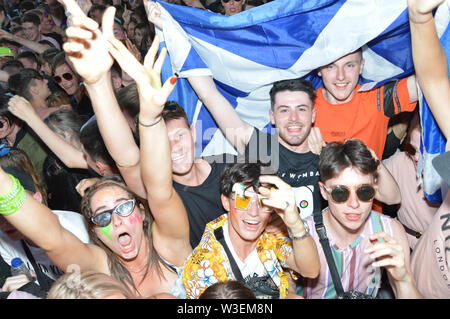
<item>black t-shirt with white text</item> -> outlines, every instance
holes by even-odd
[[[320,211],[323,206],[323,200],[320,193],[318,183],[320,179],[318,168],[318,162],[319,156],[311,152],[303,153],[296,153],[288,149],[278,142],[278,136],[263,132],[255,128],[245,151],[245,157],[248,159],[257,159],[264,163],[270,163],[270,171],[277,171],[280,178],[291,186],[295,192],[297,205],[301,214],[302,218],[312,215],[313,211]]]

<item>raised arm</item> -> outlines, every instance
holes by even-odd
[[[4,30],[0,29],[0,37],[6,38],[7,39],[18,43],[32,50],[38,54],[42,54],[45,50],[49,48],[48,45],[46,45],[33,41],[14,35]]]
[[[88,166],[82,152],[66,141],[60,136],[51,130],[42,120],[35,111],[30,103],[24,98],[16,95],[10,99],[8,106],[8,110],[26,123],[65,165],[70,168],[76,168],[87,169]]]
[[[146,193],[142,182],[140,170],[140,153],[132,132],[117,102],[112,85],[110,70],[113,60],[108,51],[109,44],[106,39],[113,36],[113,24],[115,11],[115,7],[108,7],[103,16],[102,31],[100,31],[97,23],[84,15],[81,11],[70,9],[76,13],[72,14],[73,25],[66,30],[69,41],[63,47],[77,72],[83,79],[94,109],[99,129],[107,149],[117,166],[128,187],[141,196],[146,198]],[[63,2],[71,8],[73,0],[68,0]]]
[[[371,267],[383,267],[387,270],[388,278],[397,299],[421,299],[423,296],[418,289],[414,278],[412,274],[410,263],[410,249],[407,237],[403,227],[398,221],[393,220],[393,237],[383,232],[372,234],[369,239],[373,244],[364,250],[374,261]]]
[[[14,183],[12,178],[0,168],[0,214],[10,223],[25,236],[45,251],[54,264],[58,266],[61,270],[66,271],[68,266],[76,264],[83,270],[94,270],[109,273],[106,260],[106,255],[100,247],[93,245],[85,244],[69,231],[62,227],[56,215],[47,207],[38,202],[30,195],[25,193],[19,182]],[[22,207],[19,204],[25,195]]]
[[[138,87],[140,107],[139,120],[138,118],[141,146],[141,164],[142,176],[147,192],[147,199],[154,218],[153,237],[155,247],[161,256],[177,266],[182,266],[185,260],[192,251],[189,239],[189,224],[185,208],[179,196],[173,187],[172,180],[172,166],[170,145],[166,126],[162,116],[163,107],[174,87],[176,82],[176,77],[171,77],[161,88],[160,72],[166,53],[165,48],[154,63],[159,45],[159,38],[156,36],[144,60],[144,65],[140,64],[121,42],[113,38],[109,39],[113,47],[109,50],[125,72],[133,77]]]
[[[218,90],[211,76],[194,76],[187,79],[199,98],[204,104],[209,111],[224,135],[231,144],[242,154],[249,141],[254,129],[254,127],[242,120],[237,112],[228,101]]]
[[[264,200],[264,204],[274,208],[275,213],[279,215],[289,230],[292,239],[293,253],[289,255],[286,261],[290,269],[294,270],[304,277],[312,278],[316,278],[320,271],[320,261],[316,245],[314,241],[307,231],[298,211],[295,198],[295,194],[290,185],[281,180],[278,176],[264,175],[260,177],[260,182],[275,185],[277,189],[268,189],[264,187],[259,188],[260,193],[269,198]]]
[[[231,144],[242,154],[252,135],[254,127],[242,120],[236,111],[228,101],[218,90],[211,76],[194,76],[187,79],[199,98],[204,104],[209,111],[224,135]],[[163,25],[160,14],[159,4],[149,0],[144,0],[144,4],[149,21],[162,30]]]
[[[442,0],[408,0],[409,16],[411,35],[413,57],[415,72],[418,82],[436,121],[447,140],[450,136],[450,123],[448,119],[450,118],[450,83],[448,71],[448,62],[446,56],[438,38],[434,21],[431,11],[444,1]]]

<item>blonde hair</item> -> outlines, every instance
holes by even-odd
[[[106,274],[94,271],[76,272],[68,273],[61,276],[52,286],[47,296],[47,299],[104,299],[109,297],[112,298],[122,296],[126,299],[131,299],[135,297],[129,288],[125,284]]]

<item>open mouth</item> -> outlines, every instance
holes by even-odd
[[[126,253],[132,251],[134,248],[134,244],[131,235],[128,233],[125,232],[120,234],[119,233],[118,240],[121,250]]]
[[[260,224],[260,221],[247,220],[243,220],[243,222],[246,228],[249,230],[253,231],[258,229]]]

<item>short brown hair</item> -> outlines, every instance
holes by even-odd
[[[175,101],[166,101],[164,109],[162,113],[163,118],[166,123],[170,121],[170,120],[179,119],[184,119],[187,126],[189,128],[190,124],[186,114],[183,108]]]
[[[377,169],[380,161],[374,158],[366,145],[361,141],[357,139],[349,139],[343,143],[339,142],[331,142],[322,150],[319,158],[318,167],[321,182],[325,182],[330,179],[337,177],[342,171],[348,167],[355,167],[364,174],[372,174],[376,179],[377,175]]]
[[[285,91],[290,91],[297,92],[295,91],[305,92],[311,100],[313,107],[316,96],[316,91],[311,82],[306,80],[300,79],[291,79],[289,80],[283,80],[275,82],[274,83],[270,91],[271,107],[273,109],[275,101],[275,97],[277,93]]]

